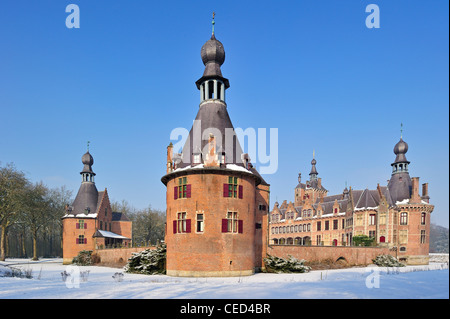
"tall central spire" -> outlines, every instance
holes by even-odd
[[[317,181],[317,177],[318,173],[315,164],[316,166],[317,161],[315,159],[315,152],[313,149],[313,158],[311,162],[311,166],[312,165],[310,173],[309,172],[311,182],[316,181]]]
[[[391,164],[392,168],[392,174],[388,184],[389,191],[394,202],[399,201],[410,198],[411,194],[412,184],[410,176],[408,167],[410,163],[406,158],[406,154],[408,150],[408,145],[401,136],[400,141],[395,145],[393,151],[396,156],[395,161]],[[402,129],[401,130],[401,134],[402,136]]]
[[[203,159],[206,159],[208,151],[208,141],[212,133],[214,140],[216,144],[216,151],[219,163],[224,164],[236,164],[243,165],[241,157],[243,152],[236,135],[227,110],[227,106],[225,96],[226,90],[230,87],[229,80],[223,77],[221,67],[225,60],[225,52],[223,44],[215,38],[214,29],[210,39],[201,47],[201,58],[205,68],[202,77],[195,82],[200,92],[200,107],[191,130],[182,151],[182,163],[179,163],[178,167],[185,167],[194,162],[198,162],[200,154]],[[212,23],[214,28],[215,22],[215,13],[213,13],[213,18]]]

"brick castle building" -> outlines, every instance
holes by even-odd
[[[167,148],[166,174],[160,179],[166,187],[166,233],[167,255],[166,266],[167,274],[173,276],[234,276],[249,275],[263,267],[263,259],[268,253],[282,253],[296,247],[295,254],[302,257],[302,247],[308,246],[308,254],[315,253],[309,248],[315,248],[323,256],[346,244],[348,257],[363,253],[365,262],[372,259],[376,253],[389,252],[410,264],[428,263],[430,216],[434,206],[429,204],[428,184],[422,185],[422,196],[419,195],[419,178],[410,178],[406,156],[408,145],[401,138],[394,148],[395,160],[392,164],[392,176],[387,186],[378,186],[374,189],[356,190],[345,188],[342,194],[329,195],[318,175],[314,157],[309,180],[303,184],[299,173],[294,202],[275,203],[272,213],[268,211],[270,187],[253,166],[248,155],[243,153],[227,111],[226,92],[230,85],[229,80],[223,77],[221,67],[225,60],[225,53],[222,43],[215,39],[214,28],[211,38],[201,47],[201,57],[205,67],[203,76],[195,82],[201,96],[198,112],[181,153],[175,153],[171,142]],[[356,247],[352,249],[353,237],[366,235],[374,239],[379,248],[369,250]]]
[[[93,172],[92,167],[94,160],[89,151],[82,156],[83,169],[80,173],[82,176],[82,182],[72,206],[66,205],[66,214],[62,217],[63,233],[63,264],[70,264],[75,256],[82,250],[92,250],[106,247],[131,246],[132,224],[125,214],[112,211],[107,191],[107,189],[99,192],[96,187],[94,180],[95,173]]]
[[[195,83],[200,92],[200,103],[198,112],[181,154],[174,154],[172,143],[167,147],[167,171],[161,180],[167,187],[167,218],[165,239],[167,246],[167,274],[175,276],[236,276],[253,274],[255,270],[261,268],[266,245],[269,195],[269,186],[252,165],[247,154],[243,153],[227,111],[226,92],[230,85],[228,80],[222,76],[221,67],[225,59],[225,53],[222,43],[216,39],[213,31],[211,38],[201,47],[201,57],[205,67],[203,76]]]
[[[399,259],[410,264],[428,264],[430,229],[430,215],[435,206],[429,204],[428,183],[422,184],[422,196],[419,195],[419,177],[410,178],[408,167],[410,163],[405,156],[409,146],[402,139],[394,146],[395,160],[392,164],[392,175],[386,187],[378,184],[375,189],[354,190],[345,188],[341,194],[329,195],[318,175],[315,158],[311,161],[312,166],[309,180],[303,183],[299,173],[294,202],[285,201],[280,205],[276,202],[270,214],[270,238],[269,243],[275,245],[348,246],[353,244],[353,237],[365,235],[373,239],[375,245],[388,247],[395,251]]]
[[[222,43],[216,39],[213,28],[212,37],[201,47],[201,57],[205,67],[202,77],[195,82],[200,94],[200,103],[198,112],[181,153],[175,153],[171,142],[167,148],[166,174],[160,179],[166,187],[166,223],[165,240],[167,247],[166,272],[172,276],[237,276],[250,275],[264,267],[263,259],[268,253],[280,256],[290,254],[300,258],[307,255],[313,258],[344,258],[361,264],[369,262],[376,254],[391,253],[410,264],[428,264],[430,228],[430,215],[435,207],[429,203],[428,184],[422,184],[422,195],[419,194],[419,177],[410,178],[407,158],[408,144],[401,138],[394,148],[395,160],[392,164],[392,175],[386,187],[378,185],[375,189],[354,190],[346,187],[341,194],[330,195],[319,177],[314,156],[308,181],[303,182],[299,174],[293,202],[276,203],[269,213],[270,186],[253,166],[248,155],[243,152],[227,110],[226,91],[230,87],[229,80],[222,76],[221,67],[225,60],[225,52]],[[70,263],[80,250],[92,250],[108,246],[131,246],[132,224],[124,214],[112,211],[107,191],[98,192],[94,182],[93,159],[89,151],[83,155],[82,183],[73,204],[67,207],[63,219],[63,263]],[[363,235],[372,239],[378,248],[368,249],[354,246],[355,240]]]

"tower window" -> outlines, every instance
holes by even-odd
[[[421,214],[421,225],[425,225],[426,223],[426,214],[427,213],[423,212]]]
[[[178,186],[175,186],[174,189],[174,199],[183,198],[190,198],[191,196],[191,184],[187,184],[187,177],[182,177],[178,179]]]
[[[223,197],[227,197],[243,199],[243,187],[242,185],[238,185],[238,177],[234,177],[230,176],[229,178],[228,176],[228,183],[223,184]]]
[[[76,237],[76,244],[87,244],[87,238],[84,237],[84,235],[79,235],[77,239]]]
[[[84,220],[79,220],[79,221],[77,225],[77,229],[85,229],[87,228]]]
[[[400,215],[400,225],[408,225],[408,213],[406,212],[402,212]]]
[[[374,214],[370,214],[369,217],[369,225],[375,225],[376,223],[376,215]]]
[[[177,214],[177,219],[173,221],[173,233],[190,233],[191,231],[191,220],[186,218],[186,212],[181,212]]]
[[[421,234],[420,241],[421,244],[425,244],[426,242],[426,232],[425,230],[421,230]]]
[[[203,232],[204,230],[204,215],[202,214],[197,214],[197,232]]]
[[[226,219],[222,219],[222,233],[243,233],[243,220],[238,220],[238,213],[236,212],[229,212],[227,213],[227,217]]]
[[[186,232],[186,213],[184,212],[182,213],[178,213],[178,232]]]

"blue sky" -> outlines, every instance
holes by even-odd
[[[112,200],[127,200],[137,208],[152,207],[165,210],[165,186],[159,181],[165,172],[166,149],[171,131],[177,127],[190,128],[198,110],[199,94],[194,82],[204,73],[199,49],[211,36],[211,12],[216,11],[216,36],[224,45],[227,58],[221,70],[232,86],[227,92],[228,111],[235,127],[246,128],[278,128],[278,171],[274,174],[264,176],[271,185],[271,208],[275,201],[293,200],[298,172],[306,179],[310,170],[310,162],[315,151],[319,176],[331,195],[342,192],[346,182],[355,189],[375,189],[377,184],[386,185],[394,158],[393,148],[400,138],[400,122],[404,125],[403,138],[409,145],[410,174],[429,184],[430,200],[436,207],[431,220],[448,227],[449,215],[449,83],[448,1],[442,1],[204,1],[39,1],[3,0],[0,12],[0,161],[3,165],[12,161],[34,181],[42,181],[52,187],[66,186],[76,194],[81,181],[81,158],[90,140],[98,190],[107,188]],[[380,7],[380,29],[367,29],[365,7],[372,2]],[[72,2],[80,7],[80,29],[67,29],[65,8]]]

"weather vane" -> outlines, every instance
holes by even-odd
[[[401,137],[402,139],[403,126],[402,122],[401,124],[401,131],[400,129],[401,133]]]
[[[214,22],[215,16],[215,12],[213,12],[212,28],[212,32],[214,35],[214,30],[215,20]]]
[[[87,141],[87,150],[89,153],[89,147],[90,141]]]

